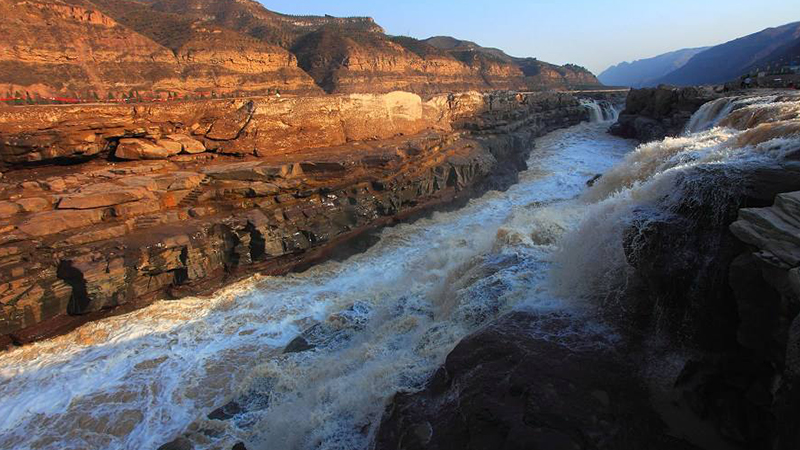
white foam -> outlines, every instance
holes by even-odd
[[[606,174],[582,197],[586,210],[580,226],[562,239],[550,280],[558,293],[568,298],[613,301],[627,289],[632,271],[624,252],[625,236],[647,228],[649,223],[655,221],[670,221],[681,204],[693,203],[703,205],[707,212],[703,220],[721,221],[730,202],[738,195],[742,179],[753,169],[760,166],[773,165],[789,153],[800,149],[800,136],[793,131],[796,127],[786,126],[778,130],[788,130],[789,135],[774,137],[769,132],[776,123],[785,125],[787,118],[799,119],[796,102],[775,102],[776,96],[720,99],[695,115],[693,128],[706,130],[642,145]],[[737,118],[737,128],[745,123],[758,133],[745,142],[741,138],[749,133],[748,129],[738,129],[715,125],[724,123]],[[633,251],[640,240],[628,239],[628,244]],[[765,124],[766,130],[755,128]],[[710,191],[707,186],[718,186]]]
[[[162,302],[130,314],[89,324],[69,335],[8,352],[0,361],[0,447],[24,449],[151,449],[187,432],[198,448],[228,448],[239,440],[269,448],[366,448],[388,397],[396,391],[419,388],[461,337],[514,306],[543,310],[566,307],[542,286],[559,234],[575,226],[582,213],[575,200],[593,174],[605,172],[631,148],[628,142],[605,135],[607,124],[583,124],[542,137],[520,182],[505,193],[491,192],[460,209],[383,230],[376,246],[343,262],[327,262],[304,273],[278,278],[256,278],[209,298]],[[225,423],[209,421],[203,416],[232,398],[269,400],[269,406]],[[282,346],[317,322],[315,351],[281,356]],[[214,429],[218,436],[212,439],[197,430]]]

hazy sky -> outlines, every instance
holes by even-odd
[[[466,0],[414,0],[398,1],[376,0],[260,0],[268,9],[288,14],[330,14],[336,16],[368,15],[372,17],[391,34],[425,38],[436,35],[448,35],[476,42],[484,46],[498,47],[515,56],[533,56],[545,61],[561,64],[570,62],[582,65],[597,73],[618,62],[649,57],[681,48],[715,45],[767,28],[800,20],[800,0],[770,0],[766,5],[757,0],[571,0],[502,0],[490,1]]]

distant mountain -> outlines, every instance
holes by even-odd
[[[799,39],[795,39],[771,53],[767,56],[760,59],[753,64],[748,70],[748,72],[762,70],[774,67],[782,67],[792,65],[798,65],[800,62],[800,37]]]
[[[500,64],[513,67],[522,73],[522,89],[534,90],[543,88],[582,87],[596,86],[601,84],[595,76],[584,67],[573,64],[566,64],[562,66],[544,62],[534,58],[525,58],[513,57],[496,48],[484,47],[470,41],[461,40],[447,36],[436,36],[420,42],[434,47],[451,55],[460,61],[470,64],[478,63],[482,65]]]
[[[711,47],[701,47],[674,51],[651,58],[643,59],[632,62],[624,62],[609,68],[600,74],[598,78],[604,85],[619,86],[627,86],[636,88],[656,86],[661,78],[683,66],[696,55]]]
[[[795,22],[780,27],[767,29],[711,48],[696,55],[683,66],[660,79],[659,83],[678,85],[690,85],[719,84],[734,80],[755,67],[782,58],[794,51],[796,52],[800,43],[800,22]]]

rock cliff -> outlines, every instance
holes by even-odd
[[[0,26],[0,95],[32,102],[41,97],[66,97],[101,101],[131,97],[218,96],[262,95],[278,91],[285,94],[342,93],[385,93],[401,89],[422,94],[475,90],[563,88],[578,85],[599,85],[592,74],[576,66],[555,66],[533,60],[517,60],[501,53],[491,55],[477,47],[442,50],[420,40],[389,37],[371,18],[343,18],[281,15],[268,10],[254,0],[181,0],[159,1],[113,0],[13,0],[0,6],[5,19]]]
[[[428,208],[465,197],[484,188],[506,186],[524,166],[532,137],[589,118],[577,100],[567,94],[465,94],[437,96],[425,101],[415,94],[397,92],[383,95],[355,95],[203,101],[170,104],[8,107],[0,115],[0,153],[4,166],[0,187],[0,332],[6,341],[23,343],[72,328],[83,321],[143,305],[153,299],[202,293],[253,272],[278,274],[306,266],[368,230],[404,218]]]

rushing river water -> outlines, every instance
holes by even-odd
[[[132,313],[91,323],[68,335],[14,350],[0,357],[0,449],[152,449],[179,436],[189,436],[196,448],[225,449],[242,440],[252,449],[367,449],[388,398],[396,391],[419,388],[461,338],[511,308],[548,310],[574,307],[550,293],[545,279],[560,236],[580,222],[586,208],[577,198],[595,174],[606,172],[635,147],[632,143],[605,134],[610,122],[583,124],[539,138],[520,182],[505,192],[489,192],[460,209],[383,230],[377,245],[342,262],[332,261],[287,277],[257,277],[224,290],[214,297],[162,302]],[[232,400],[237,402],[239,414],[229,420],[209,420],[206,414]],[[301,333],[313,350],[283,355],[284,347]]]

